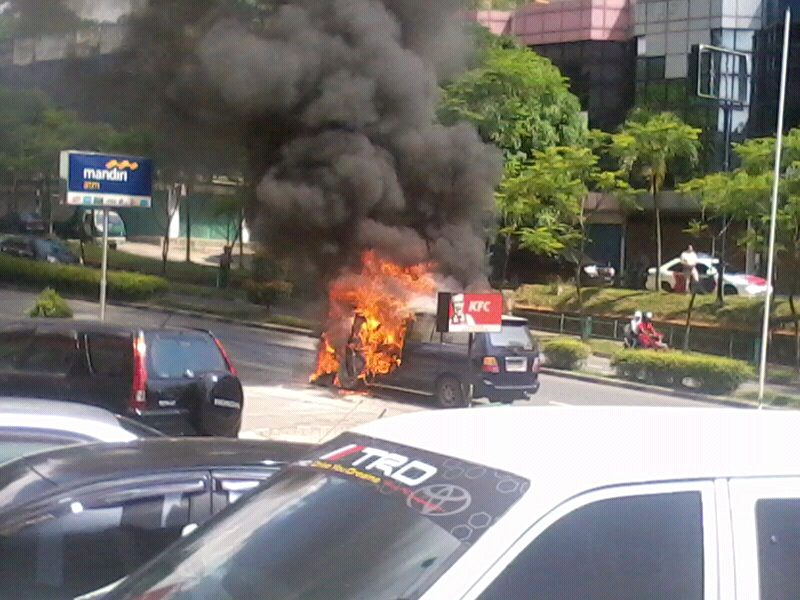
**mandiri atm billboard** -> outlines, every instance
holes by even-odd
[[[454,294],[441,291],[438,295],[437,322],[437,330],[441,332],[467,332],[471,333],[488,332],[499,332],[502,327],[502,321],[504,302],[502,294],[498,293],[462,293]]]
[[[152,205],[153,164],[151,159],[146,158],[74,151],[62,151],[60,157],[60,171],[62,180],[66,180],[66,204],[96,207],[139,207],[148,208]]]

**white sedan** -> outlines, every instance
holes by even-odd
[[[737,295],[749,297],[754,297],[766,294],[767,288],[767,283],[765,279],[755,276],[730,271],[726,269],[723,275],[724,287],[723,291],[726,296]],[[661,265],[661,286],[664,291],[682,293],[686,291],[686,282],[680,258],[677,257]],[[718,272],[719,259],[705,254],[698,254],[697,268],[701,282],[707,282],[703,289],[708,292],[712,292],[716,287]],[[656,291],[656,269],[653,267],[648,270],[646,289]]]

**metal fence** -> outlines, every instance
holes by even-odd
[[[531,329],[562,335],[580,336],[584,333],[590,338],[623,341],[625,326],[630,320],[590,316],[584,317],[574,314],[524,309],[516,309],[515,314],[528,319]],[[760,333],[698,325],[692,325],[689,337],[689,350],[744,360],[755,364],[759,360],[760,350]],[[795,361],[795,341],[792,335],[781,332],[772,334],[769,347],[769,361],[779,364],[793,365]],[[683,349],[686,333],[685,325],[673,323],[655,322],[656,329],[662,333],[669,347]]]

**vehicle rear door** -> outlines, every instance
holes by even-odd
[[[504,321],[501,332],[483,334],[481,347],[485,355],[495,357],[500,373],[486,375],[494,379],[495,385],[502,386],[530,386],[538,376],[538,360],[539,354],[535,342],[530,333],[526,322],[522,321]]]
[[[800,597],[800,571],[798,567],[800,554],[800,477],[775,477],[771,478],[733,479],[729,481],[730,499],[730,512],[733,531],[736,596],[737,600],[795,600]]]
[[[427,314],[419,314],[408,326],[403,348],[401,364],[392,372],[386,375],[375,377],[375,384],[400,388],[411,392],[428,394],[433,392],[436,369],[436,357],[439,343],[432,341],[435,335],[435,316]]]
[[[86,402],[107,408],[115,412],[124,412],[131,392],[133,373],[133,351],[132,334],[95,332],[82,335],[82,352],[86,365],[86,371],[75,384],[85,396]]]
[[[198,378],[205,373],[228,373],[226,361],[209,333],[200,331],[164,330],[145,333],[147,370],[147,401],[149,409],[163,409],[192,410],[198,401]]]
[[[51,331],[37,331],[19,356],[14,367],[13,376],[15,383],[11,387],[16,390],[16,395],[24,395],[36,398],[84,402],[75,384],[82,368],[79,353],[79,342],[77,333],[73,331]]]
[[[36,330],[32,325],[16,325],[4,326],[0,331],[0,389],[5,396],[20,396],[26,394],[23,378],[18,369],[28,347],[32,342]]]
[[[10,598],[71,598],[100,588],[127,575],[179,538],[186,524],[204,522],[209,516],[209,475],[203,471],[188,471],[103,482],[64,492],[0,515],[0,526],[5,534],[0,537],[0,590]]]

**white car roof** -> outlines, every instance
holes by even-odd
[[[354,429],[358,433],[434,452],[517,474],[531,480],[531,489],[542,488],[564,497],[588,489],[617,484],[734,476],[800,475],[800,412],[786,411],[710,408],[600,407],[531,407],[503,406],[442,411],[423,411],[375,421]]]
[[[123,428],[112,413],[102,408],[78,403],[24,398],[0,397],[0,428],[33,428],[45,430],[73,432],[94,440],[107,442],[130,441],[137,438],[137,436]]]

